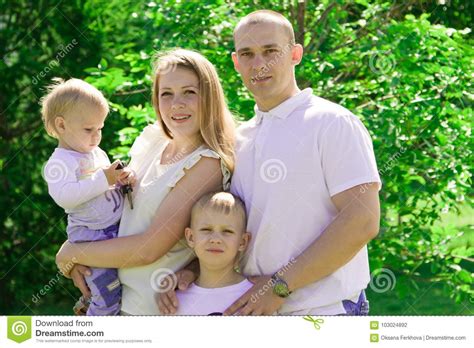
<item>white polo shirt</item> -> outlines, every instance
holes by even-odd
[[[369,134],[360,120],[349,111],[341,106],[313,95],[309,87],[267,112],[261,112],[255,106],[256,116],[239,127],[236,146],[236,165],[231,185],[231,192],[241,197],[245,204],[248,215],[248,230],[252,235],[248,250],[243,259],[242,267],[244,275],[271,275],[297,257],[321,234],[337,215],[337,210],[331,200],[332,196],[357,185],[373,182],[381,183]],[[345,265],[332,274],[314,283],[293,292],[278,312],[282,314],[311,309],[312,314],[327,315],[345,313],[341,300],[357,298],[361,290],[365,289],[370,279],[367,250],[365,246]]]

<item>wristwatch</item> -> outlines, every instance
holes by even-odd
[[[284,280],[278,275],[278,271],[272,275],[271,279],[273,284],[273,293],[278,296],[282,298],[286,298],[292,293],[289,289],[288,285],[285,280]]]

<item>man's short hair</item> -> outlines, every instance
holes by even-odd
[[[249,25],[254,25],[264,23],[274,23],[283,28],[288,37],[290,43],[294,45],[295,43],[295,36],[294,32],[293,27],[289,20],[281,14],[275,11],[269,10],[259,10],[252,12],[241,19],[236,26],[234,30],[234,42],[236,33],[242,26]]]

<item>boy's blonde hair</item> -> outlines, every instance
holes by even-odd
[[[85,103],[102,108],[106,114],[110,111],[107,101],[101,92],[96,88],[83,80],[72,78],[66,81],[60,78],[53,78],[53,83],[47,87],[48,93],[41,99],[42,109],[42,119],[47,133],[54,138],[58,138],[58,133],[55,126],[55,121],[58,116],[65,117],[66,113],[79,103]]]
[[[194,205],[191,212],[191,223],[195,219],[197,215],[202,213],[204,209],[211,209],[211,210],[223,213],[226,215],[237,215],[242,223],[243,229],[244,230],[240,232],[245,232],[246,228],[246,212],[244,204],[239,198],[232,194],[228,192],[211,192],[201,197]]]
[[[174,49],[172,50],[158,53],[155,58],[154,67],[154,75],[152,99],[153,105],[157,114],[160,118],[161,125],[166,135],[172,140],[173,136],[163,121],[159,109],[159,84],[161,75],[175,71],[179,67],[188,69],[196,75],[199,81],[199,104],[200,134],[205,144],[211,149],[218,153],[224,163],[231,172],[234,170],[234,154],[235,122],[227,106],[222,87],[215,68],[205,57],[198,53],[190,50],[182,49]]]
[[[234,42],[236,33],[243,25],[253,25],[265,23],[275,23],[283,29],[287,35],[289,40],[290,44],[295,45],[295,36],[293,27],[290,21],[285,17],[281,14],[275,11],[269,10],[258,10],[253,12],[252,12],[241,19],[236,26],[234,30]]]

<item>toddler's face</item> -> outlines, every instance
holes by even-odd
[[[104,125],[104,122],[107,115],[105,111],[93,105],[80,104],[77,105],[67,112],[64,118],[64,128],[60,127],[59,132],[60,139],[69,149],[83,153],[88,153],[94,150],[100,143],[102,134],[101,131]]]
[[[229,215],[210,209],[204,209],[194,218],[191,229],[186,229],[186,237],[189,244],[194,250],[201,263],[205,265],[209,268],[223,268],[227,266],[233,266],[238,252],[245,250],[248,242],[249,235],[245,230],[245,223],[239,215],[234,213]]]

